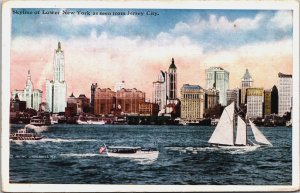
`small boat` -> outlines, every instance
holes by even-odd
[[[10,134],[10,139],[15,140],[39,140],[45,137],[45,136],[40,135],[35,132],[33,132],[33,128],[32,130],[29,126],[25,126],[24,128],[18,130],[16,133]]]
[[[88,124],[88,122],[87,121],[83,121],[79,119],[75,122],[77,122],[77,124]]]
[[[292,127],[292,120],[290,120],[286,122],[286,127]]]
[[[106,124],[106,122],[102,120],[89,120],[88,119],[87,124],[91,124],[102,125]]]
[[[249,123],[253,132],[256,143],[251,142],[247,137],[247,127],[246,123],[240,116],[236,115],[234,111],[235,107],[234,102],[227,106],[224,110],[218,123],[215,129],[208,142],[213,146],[220,147],[228,149],[255,149],[262,145],[267,145],[272,146],[272,145],[259,130],[251,120],[249,120]],[[235,116],[237,116],[237,125],[236,132],[234,132],[235,122]],[[235,134],[235,140],[233,139]]]
[[[80,116],[77,121],[77,124],[82,124],[97,125],[103,125],[107,123],[101,118],[95,117],[82,117]]]
[[[216,126],[218,124],[219,120],[220,119],[211,119],[211,124],[212,126]]]
[[[159,152],[157,148],[151,148],[135,147],[117,146],[109,146],[103,145],[105,146],[100,147],[99,152],[101,154],[105,154],[110,157],[129,158],[140,159],[144,159],[155,160],[158,158]]]

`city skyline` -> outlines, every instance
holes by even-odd
[[[185,84],[195,84],[205,87],[205,69],[214,66],[220,66],[229,72],[229,88],[241,87],[241,79],[247,67],[254,79],[254,87],[261,87],[270,88],[278,83],[278,72],[292,74],[292,11],[254,11],[198,10],[154,10],[161,14],[157,16],[84,16],[42,15],[13,15],[11,65],[11,90],[23,88],[27,70],[31,71],[35,89],[45,90],[44,86],[46,79],[51,79],[53,66],[53,51],[60,40],[65,53],[65,78],[68,83],[67,97],[72,93],[76,95],[83,94],[90,95],[90,84],[97,82],[100,88],[113,88],[116,82],[126,81],[126,88],[136,88],[145,92],[147,100],[152,98],[152,83],[160,70],[167,69],[171,62],[171,58],[175,58],[178,76],[178,86]],[[24,29],[17,27],[31,21],[31,28]],[[142,24],[145,29],[140,29]],[[24,50],[24,44],[28,46]]]

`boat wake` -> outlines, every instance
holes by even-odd
[[[71,153],[67,153],[69,154],[60,154],[60,156],[65,157],[93,157],[102,156],[99,154],[89,153],[81,154]]]
[[[197,154],[203,152],[214,152],[221,153],[238,154],[242,154],[256,150],[259,146],[248,146],[244,148],[240,148],[222,147],[166,147],[165,149],[173,151],[177,151],[181,153],[192,154]]]
[[[37,133],[40,133],[48,130],[48,126],[36,126],[29,124],[25,125],[25,127],[26,127],[33,130]]]
[[[94,139],[70,139],[54,138],[46,138],[39,141],[44,142],[50,142],[59,143],[74,142],[89,142],[98,141]]]
[[[98,141],[94,139],[71,139],[55,138],[44,138],[40,140],[9,140],[12,142],[18,145],[22,145],[24,143],[32,144],[39,143],[53,142],[54,143],[61,143],[78,142],[89,142]]]

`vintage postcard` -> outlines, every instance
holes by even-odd
[[[1,150],[2,158],[1,163],[2,191],[7,192],[152,192],[269,191],[299,191],[299,2],[295,1],[123,1],[7,1],[3,3],[2,34],[1,97]]]

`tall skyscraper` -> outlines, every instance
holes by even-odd
[[[54,50],[54,54],[53,69],[54,73],[53,76],[53,80],[46,80],[46,102],[48,107],[48,111],[52,112],[53,113],[64,112],[65,110],[66,104],[66,100],[67,86],[65,81],[65,77],[64,66],[65,66],[64,61],[64,51],[62,50],[60,42],[58,42],[58,48]]]
[[[153,103],[158,104],[159,106],[160,113],[166,113],[168,114],[167,106],[175,106],[178,104],[177,93],[177,68],[174,61],[174,58],[172,58],[172,61],[169,67],[168,72],[160,71],[157,81],[153,82],[152,99]]]
[[[39,106],[42,101],[42,91],[38,89],[34,89],[33,86],[33,82],[32,84],[30,70],[28,70],[28,73],[26,82],[24,90],[13,90],[12,92],[12,96],[11,98],[15,99],[16,95],[20,101],[26,101],[26,108],[31,108],[37,110],[39,110]]]
[[[263,108],[264,96],[264,92],[263,88],[248,88],[247,91],[247,115],[250,119],[251,118],[263,117]]]
[[[159,110],[161,110],[165,108],[167,101],[167,92],[168,94],[167,85],[168,84],[167,77],[168,76],[167,72],[165,72],[161,71],[158,76],[158,80],[154,82],[153,83],[153,88],[152,95],[153,103],[158,104],[159,106]]]
[[[278,114],[278,90],[276,86],[274,85],[271,92],[271,114]]]
[[[247,90],[246,92],[247,89],[252,87],[253,85],[253,80],[248,70],[249,69],[246,69],[246,73],[245,71],[243,78],[242,76],[242,82],[241,97],[241,102],[242,104],[246,104],[247,103],[246,98],[246,94]]]
[[[271,96],[272,92],[271,89],[267,89],[269,90],[265,90],[264,93],[264,116],[270,115],[271,114],[272,100]]]
[[[219,103],[224,106],[227,104],[226,96],[226,92],[229,86],[229,72],[220,67],[212,67],[206,70],[206,88],[209,89],[214,88],[219,91]]]
[[[292,75],[280,73],[278,75],[279,79],[278,88],[278,97],[279,101],[278,106],[278,111],[279,116],[283,116],[286,112],[291,112],[292,104],[292,90],[293,84],[292,79]]]
[[[169,67],[169,72],[168,70],[169,78],[169,95],[168,99],[171,100],[173,100],[177,98],[177,75],[176,70],[177,68],[174,62],[174,58],[172,58],[172,62],[170,66]]]
[[[94,82],[91,86],[91,95],[90,110],[93,114],[94,112],[94,108],[95,96],[95,92],[97,88],[97,86],[98,86],[96,82],[94,85]]]
[[[204,91],[201,87],[197,85],[193,85],[185,84],[181,89],[181,119],[186,122],[189,123],[197,123],[203,118],[204,108]]]

